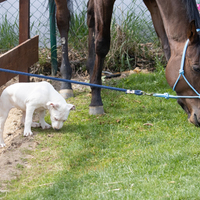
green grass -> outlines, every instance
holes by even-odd
[[[35,136],[35,140],[38,144],[35,150],[31,152],[26,152],[32,155],[32,159],[26,160],[30,168],[19,166],[23,173],[19,179],[8,184],[9,191],[4,199],[15,199],[26,200],[43,199],[47,200],[54,199],[74,199],[88,199],[92,200],[101,199],[172,199],[200,199],[200,147],[200,142],[199,129],[187,121],[187,116],[175,100],[168,100],[154,97],[129,95],[114,91],[103,90],[102,95],[106,114],[99,116],[90,116],[88,113],[88,107],[90,100],[90,96],[85,92],[75,92],[75,97],[67,101],[76,105],[76,111],[71,112],[69,118],[62,128],[58,133],[51,129],[43,132],[39,129],[34,129],[34,132],[40,132]],[[135,74],[125,79],[109,81],[108,85],[133,89],[139,89],[149,92],[156,92],[160,93],[167,92],[174,94],[166,82],[163,71],[159,71],[151,74]],[[49,115],[45,119],[50,122]]]
[[[160,50],[160,46],[159,41],[156,35],[151,19],[145,16],[147,10],[139,10],[135,1],[133,0],[132,4],[130,4],[128,10],[124,11],[122,7],[115,10],[112,18],[111,25],[111,41],[110,50],[105,60],[105,68],[115,71],[121,71],[130,70],[135,68],[137,63],[140,59],[149,61],[148,63],[155,61],[155,56]],[[120,10],[120,18],[119,15],[114,13]]]
[[[83,50],[87,52],[87,48],[88,32],[88,27],[86,22],[87,18],[86,20],[87,11],[83,9],[83,11],[78,14],[79,13],[75,13],[71,16],[70,25],[69,33],[68,37],[69,45],[70,47],[75,49],[81,52],[83,52]],[[86,5],[83,7],[86,8]]]
[[[18,26],[16,21],[12,23],[7,19],[7,15],[6,14],[4,18],[2,18],[2,23],[0,25],[0,52],[3,51],[3,52],[8,50],[18,45],[19,36],[18,33]]]
[[[151,19],[145,16],[146,10],[137,11],[140,10],[136,7],[135,0],[129,5],[127,10],[119,7],[114,9],[112,18],[111,23],[111,39],[110,50],[107,55],[105,59],[104,65],[104,69],[117,72],[122,71],[134,69],[139,62],[140,64],[140,60],[145,61],[143,60],[149,61],[146,63],[155,63],[155,58],[158,52],[161,52],[161,46],[158,39],[153,26]],[[71,18],[69,37],[68,41],[69,43],[69,51],[77,50],[81,57],[87,57],[88,47],[88,31],[86,15],[87,11],[85,10],[86,6],[84,6],[81,13],[75,13]],[[163,58],[163,64],[165,61]]]

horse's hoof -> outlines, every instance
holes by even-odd
[[[104,114],[104,111],[103,106],[90,106],[89,109],[89,114],[91,115],[95,115]]]
[[[71,89],[63,89],[59,91],[60,94],[66,99],[67,99],[74,96],[73,94],[73,90]]]

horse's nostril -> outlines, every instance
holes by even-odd
[[[194,113],[194,119],[195,125],[199,127],[200,126],[200,122],[198,121],[196,113]]]

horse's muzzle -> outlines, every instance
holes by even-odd
[[[200,125],[200,117],[197,117],[199,116],[195,113],[191,115],[189,119],[189,121],[195,125],[195,126],[199,127]]]

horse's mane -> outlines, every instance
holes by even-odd
[[[195,20],[195,22],[196,28],[200,28],[200,18],[196,3],[196,1],[194,0],[182,0],[183,5],[185,5],[187,12],[187,16],[189,17],[189,21]]]

